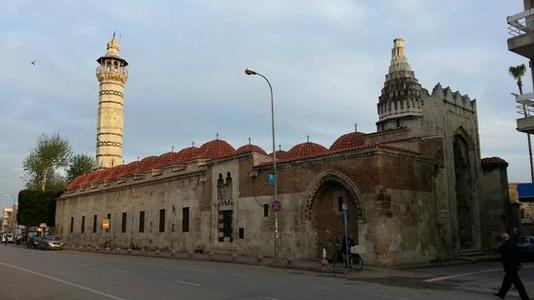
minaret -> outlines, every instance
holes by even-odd
[[[97,131],[96,162],[99,169],[111,167],[122,164],[123,126],[124,128],[124,87],[128,77],[126,66],[128,65],[127,61],[120,57],[120,45],[116,38],[114,33],[112,39],[107,44],[107,51],[105,55],[96,60],[101,65],[97,67],[96,75],[100,84],[99,91],[99,101],[97,121]]]
[[[423,102],[421,98],[422,89],[409,65],[405,51],[404,40],[397,37],[394,41],[394,47],[392,50],[392,56],[388,74],[386,76],[384,86],[379,97],[378,109],[379,119],[377,123],[377,130],[381,131],[398,128],[413,127],[420,125],[419,123],[422,118],[422,110]]]

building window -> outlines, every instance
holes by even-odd
[[[144,211],[140,211],[139,218],[139,232],[142,233],[144,232],[145,222],[145,213]]]
[[[182,210],[182,232],[189,232],[189,207],[184,207]]]
[[[239,230],[239,239],[244,239],[244,228],[240,227]]]
[[[121,232],[124,233],[126,232],[127,213],[125,212],[122,213],[121,228]]]
[[[107,230],[106,228],[106,232],[110,232],[111,226],[111,213],[108,213],[107,216],[107,220],[108,218],[109,226]]]
[[[263,207],[263,213],[264,217],[268,217],[269,215],[269,206],[268,204],[264,204]]]
[[[85,216],[82,216],[81,227],[81,233],[84,233],[85,231]]]
[[[159,220],[159,232],[165,232],[165,209],[160,209]]]
[[[92,232],[95,233],[96,233],[97,225],[97,215],[94,215],[93,218],[93,228]]]
[[[70,233],[73,233],[74,219],[74,217],[71,217],[70,228]]]
[[[343,207],[344,201],[342,197],[338,197],[337,202],[337,204],[338,212],[342,212],[343,211]]]

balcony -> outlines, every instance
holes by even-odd
[[[507,40],[508,44],[508,49],[513,52],[529,59],[534,58],[534,7],[529,9],[515,15],[507,17],[507,21],[508,25],[509,33],[512,37]]]
[[[525,133],[534,134],[534,93],[530,93],[522,95],[516,95],[516,101],[518,104],[517,109],[518,107],[518,113],[523,117],[518,119],[517,120],[517,130]]]

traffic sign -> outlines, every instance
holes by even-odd
[[[272,210],[275,212],[279,212],[281,210],[282,206],[280,201],[276,200],[272,202]]]

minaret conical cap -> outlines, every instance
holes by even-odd
[[[405,71],[410,72],[411,68],[407,60],[405,46],[403,38],[395,38],[393,42],[394,42],[394,46],[392,50],[392,54],[391,61],[389,69],[389,75],[395,72],[400,71]]]
[[[116,38],[115,33],[114,31],[112,38],[107,44],[107,49],[106,56],[111,56],[120,57],[120,45],[117,39]]]

